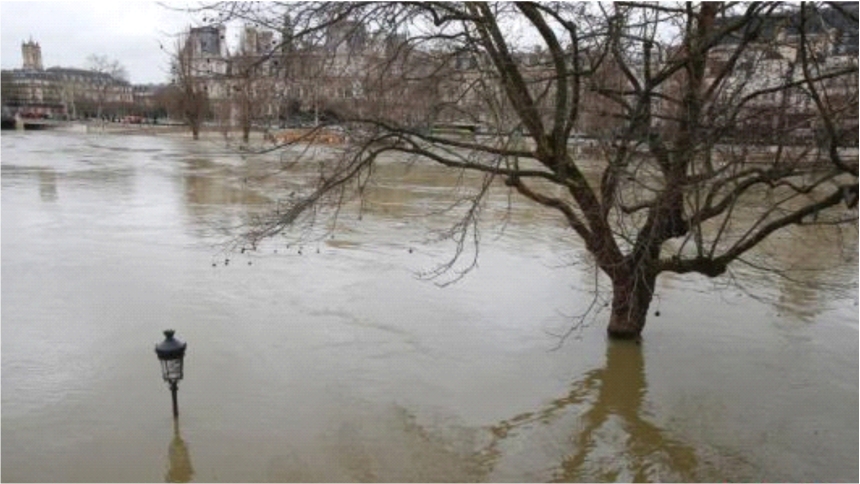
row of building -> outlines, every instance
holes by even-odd
[[[431,127],[436,124],[514,129],[520,120],[510,112],[509,103],[489,59],[471,52],[436,51],[411,47],[400,34],[369,31],[361,22],[343,21],[328,26],[323,40],[312,45],[292,43],[288,17],[281,32],[262,31],[246,26],[236,52],[228,52],[223,25],[190,29],[181,49],[189,55],[193,74],[206,86],[212,117],[233,125],[252,118],[254,124],[267,125],[315,122],[324,117],[372,117],[417,127]],[[831,106],[845,105],[841,115],[856,133],[858,44],[857,4],[843,4],[841,9],[825,8],[801,24],[798,11],[774,14],[747,25],[747,29],[756,29],[755,39],[738,60],[732,58],[745,32],[732,34],[708,52],[706,81],[709,85],[731,61],[731,79],[725,80],[715,98],[729,108],[744,98],[745,111],[734,119],[714,120],[736,128],[736,135],[752,139],[764,133],[779,133],[778,125],[804,124],[811,135],[821,114],[801,80],[804,74],[800,61],[800,31],[802,26],[816,72],[854,71],[853,75],[825,79],[818,84]],[[605,62],[600,73],[581,85],[579,121],[574,130],[583,135],[596,135],[619,129],[620,103],[613,104],[604,92],[615,82],[618,92],[629,91],[627,75],[610,62]],[[544,119],[552,119],[554,107],[550,88],[556,67],[546,51],[515,53],[515,60],[534,94]],[[650,106],[652,127],[671,129],[681,102],[672,81],[663,83],[664,92],[655,92]],[[680,47],[663,46],[650,57],[656,73],[662,65],[684,55]],[[645,71],[635,58],[628,67],[639,76]],[[796,82],[796,89],[780,88],[788,82]],[[589,53],[579,52],[586,64]]]
[[[519,120],[510,113],[511,109],[489,60],[476,53],[421,49],[406,43],[404,35],[388,32],[371,32],[360,22],[343,21],[327,26],[323,40],[312,45],[292,43],[290,19],[286,16],[280,33],[248,26],[243,29],[238,46],[231,52],[226,41],[226,28],[222,25],[190,28],[176,47],[172,77],[167,85],[136,86],[107,74],[80,69],[53,67],[43,70],[39,45],[32,41],[22,43],[23,67],[2,72],[3,104],[26,114],[68,117],[133,114],[145,116],[164,115],[171,107],[168,97],[161,95],[191,78],[205,93],[207,119],[223,125],[283,126],[312,123],[344,116],[383,119],[424,129],[436,124],[492,127],[497,130],[514,130]],[[800,24],[797,12],[770,16],[748,26],[757,30],[756,39],[739,60],[732,57],[745,32],[736,33],[711,50],[707,60],[709,81],[713,80],[727,63],[734,62],[731,80],[722,83],[720,95],[728,105],[753,92],[774,90],[746,101],[747,118],[734,121],[743,133],[767,132],[778,123],[808,123],[813,130],[817,109],[804,86],[791,90],[779,89],[789,75],[795,82],[804,75],[798,61]],[[855,18],[834,9],[826,9],[802,25],[819,72],[854,68],[855,74],[846,84],[844,76],[823,81],[821,88],[827,91],[829,101],[856,107],[858,43],[856,17],[858,4],[843,4]],[[581,113],[574,131],[591,136],[619,129],[620,103],[611,103],[605,90],[628,91],[626,74],[610,62],[604,62],[598,72],[581,85],[580,97]],[[554,106],[548,85],[553,82],[555,66],[546,52],[536,51],[515,54],[515,60],[538,102],[541,116],[552,119]],[[651,101],[652,124],[670,126],[679,102],[673,102],[672,83],[667,81]],[[654,63],[654,71],[678,54],[678,46],[657,48],[648,62]],[[640,74],[646,70],[633,59],[632,72]],[[580,52],[582,63],[590,63],[589,52]]]
[[[108,73],[78,68],[57,67],[43,68],[40,44],[30,40],[21,45],[23,62],[21,69],[1,70],[2,104],[8,109],[25,117],[39,117],[69,119],[88,118],[99,116],[115,117],[133,114],[141,115],[154,115],[157,107],[155,100],[159,85],[133,85],[124,79],[115,77]]]

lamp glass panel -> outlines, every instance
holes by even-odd
[[[174,360],[163,360],[163,376],[165,380],[178,380],[183,378],[182,370],[182,359],[176,359]]]

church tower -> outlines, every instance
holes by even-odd
[[[40,45],[32,40],[22,43],[23,70],[43,70]]]

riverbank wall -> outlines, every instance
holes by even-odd
[[[192,139],[192,133],[186,125],[174,124],[143,124],[87,122],[48,121],[44,129],[83,134],[103,134],[165,136]],[[349,143],[349,138],[341,131],[329,128],[291,128],[287,129],[252,130],[249,135],[249,145],[265,148],[269,148],[281,145],[308,144],[331,146],[341,146]],[[202,126],[198,138],[210,142],[222,142],[226,145],[243,145],[241,129],[228,129],[218,126]],[[579,139],[570,141],[570,146],[579,155],[590,157],[599,157],[603,154],[599,140],[589,139]],[[747,157],[754,163],[760,158],[766,163],[779,148],[775,146],[759,145],[745,145]],[[839,150],[842,156],[850,158],[858,157],[858,147],[844,147]],[[532,140],[526,137],[521,139],[522,148],[529,150],[534,148]],[[475,141],[486,143],[491,135],[471,135]],[[794,153],[805,149],[782,147]],[[716,149],[728,151],[728,146]]]

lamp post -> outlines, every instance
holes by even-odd
[[[174,338],[175,330],[164,330],[165,340],[155,346],[155,351],[162,367],[162,375],[164,380],[169,383],[172,396],[173,410],[173,414],[174,418],[178,418],[177,392],[178,388],[178,381],[183,378],[183,362],[187,343]]]

